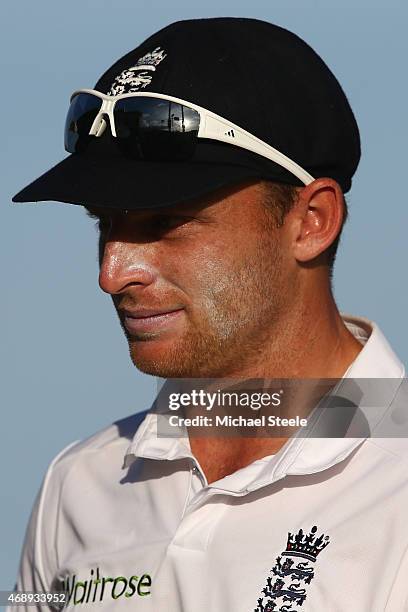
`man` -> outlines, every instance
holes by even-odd
[[[408,534],[405,522],[407,503],[407,443],[396,437],[369,437],[383,422],[403,423],[404,368],[375,324],[364,319],[340,316],[331,291],[331,271],[346,212],[344,194],[349,188],[360,157],[358,129],[343,90],[322,60],[300,38],[274,25],[250,19],[225,18],[177,22],[160,31],[116,63],[100,79],[93,90],[80,90],[72,98],[64,137],[70,156],[17,195],[15,201],[55,200],[83,205],[100,223],[100,287],[111,296],[127,338],[133,363],[143,372],[168,379],[338,379],[342,395],[349,381],[363,399],[351,407],[376,406],[349,423],[351,437],[315,435],[333,414],[324,403],[312,411],[312,435],[240,437],[195,436],[191,425],[179,435],[160,435],[160,411],[154,410],[119,421],[91,438],[62,451],[51,464],[34,507],[23,550],[17,591],[64,593],[67,609],[202,611],[342,610],[399,611],[408,609],[406,584]],[[374,401],[357,381],[365,378],[391,381],[377,386]],[[37,610],[48,609],[48,603],[38,601]]]

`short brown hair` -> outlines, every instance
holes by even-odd
[[[271,212],[277,228],[283,225],[285,216],[289,212],[296,202],[298,197],[299,188],[288,184],[278,183],[265,180],[262,182],[265,193],[264,201],[267,211]],[[331,276],[340,239],[343,228],[348,216],[348,209],[346,200],[343,195],[344,216],[343,223],[338,235],[334,241],[326,251],[327,260]]]

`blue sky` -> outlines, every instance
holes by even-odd
[[[334,274],[335,294],[341,310],[376,320],[404,362],[408,356],[408,333],[405,321],[408,304],[406,273],[408,216],[405,190],[407,127],[407,79],[406,74],[408,5],[401,0],[379,1],[275,0],[246,2],[239,0],[208,0],[203,4],[184,1],[74,0],[67,4],[48,0],[3,0],[0,7],[2,92],[1,201],[1,244],[3,293],[0,305],[3,326],[0,353],[3,377],[1,388],[2,421],[1,468],[2,545],[0,549],[0,590],[13,587],[26,521],[48,462],[66,443],[85,437],[118,418],[147,407],[155,394],[156,380],[138,373],[129,360],[127,346],[108,297],[99,291],[97,284],[96,230],[80,207],[53,203],[10,205],[10,199],[20,188],[63,158],[63,126],[70,92],[80,87],[92,87],[102,71],[156,30],[178,19],[209,16],[251,16],[274,22],[296,32],[320,53],[344,87],[360,125],[363,156],[349,198],[350,218],[345,230]]]

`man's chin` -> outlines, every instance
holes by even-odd
[[[193,366],[188,366],[185,362],[181,363],[178,363],[173,360],[157,359],[141,359],[139,356],[136,358],[132,356],[132,360],[134,364],[140,372],[161,378],[192,378],[199,377]]]
[[[139,340],[133,340],[129,342],[129,350],[131,359],[134,365],[143,373],[163,378],[181,377],[190,377],[192,369],[191,365],[191,360],[175,342],[168,341],[153,336],[149,338],[145,337]]]
[[[128,336],[129,352],[133,363],[141,372],[162,378],[188,378],[217,377],[224,376],[231,360],[235,362],[238,357],[235,351],[231,351],[224,341],[220,342],[214,339],[209,333],[190,333],[176,334],[158,334],[149,338],[137,339]]]

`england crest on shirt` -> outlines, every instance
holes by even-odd
[[[305,533],[301,528],[296,534],[288,533],[286,549],[276,558],[276,562],[270,573],[265,586],[262,590],[262,595],[258,599],[254,612],[299,612],[306,599],[308,587],[315,576],[315,566],[318,555],[329,545],[329,536],[322,534],[317,536],[317,527],[313,526],[309,533]]]

